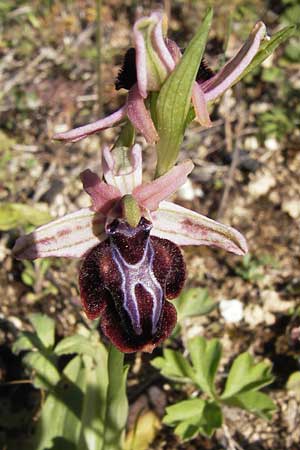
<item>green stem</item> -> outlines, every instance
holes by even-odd
[[[124,354],[118,351],[111,343],[108,350],[108,364],[107,368],[108,374],[108,383],[106,401],[106,408],[104,420],[104,432],[102,448],[101,450],[122,450],[123,445],[124,433],[127,420],[128,410],[128,402],[126,390],[126,384],[128,367],[124,365]]]
[[[97,71],[97,83],[98,105],[98,109],[99,117],[102,117],[103,113],[103,108],[102,85],[102,73],[101,69],[102,59],[102,23],[101,16],[102,4],[102,0],[96,0],[96,7],[97,13],[96,28],[97,50],[96,73]]]

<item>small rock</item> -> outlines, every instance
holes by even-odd
[[[288,200],[283,202],[282,206],[282,210],[288,214],[288,215],[294,219],[298,219],[300,216],[300,204],[299,199],[291,199],[293,200]]]
[[[256,136],[248,136],[250,137],[246,137],[244,143],[244,148],[247,150],[252,151],[257,150],[259,145],[258,140]]]
[[[265,147],[269,150],[271,151],[275,151],[279,150],[280,146],[278,141],[274,138],[270,137],[271,138],[267,138],[264,142]]]
[[[227,323],[236,323],[240,322],[243,318],[243,305],[240,301],[236,299],[227,300],[223,299],[225,300],[221,300],[219,306],[221,315]]]
[[[271,188],[273,188],[276,184],[276,180],[270,173],[266,172],[260,176],[249,184],[249,192],[251,196],[255,198],[259,198],[259,197],[267,194]]]
[[[192,183],[190,179],[188,179],[180,189],[179,188],[177,195],[178,193],[179,198],[183,200],[190,201],[194,200],[195,196],[195,194]]]

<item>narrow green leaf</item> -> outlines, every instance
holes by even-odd
[[[86,390],[84,396],[84,402],[81,420],[81,430],[79,439],[77,445],[77,449],[84,450],[101,449],[103,443],[105,415],[106,411],[106,398],[108,382],[107,365],[107,352],[104,346],[103,346],[96,349],[93,356],[93,359],[87,356],[83,357],[87,374]]]
[[[128,366],[124,366],[124,354],[118,351],[114,346],[110,345],[108,357],[108,385],[106,403],[106,410],[104,426],[104,433],[102,450],[122,450],[125,430],[128,412],[128,402],[126,392],[126,383],[128,368]]]
[[[61,386],[47,396],[46,401],[42,409],[42,413],[38,423],[34,439],[34,450],[43,450],[48,449],[55,450],[60,450],[63,448],[67,450],[77,450],[77,441],[80,429],[81,413],[83,402],[83,393],[85,382],[85,372],[81,357],[77,356],[66,367],[64,371],[65,378]]]
[[[18,354],[22,351],[30,350],[34,348],[39,348],[41,342],[37,337],[35,333],[27,332],[22,332],[14,343],[12,349],[14,353]]]
[[[184,291],[173,303],[176,307],[178,318],[178,323],[186,318],[196,316],[207,314],[213,310],[216,307],[217,303],[212,300],[208,293],[208,289],[198,288],[192,288]]]
[[[234,361],[232,365],[226,382],[225,389],[221,397],[223,399],[227,399],[236,394],[252,390],[257,390],[269,384],[273,381],[273,376],[271,372],[271,366],[263,361],[255,365],[253,358],[249,353],[245,352],[238,356]]]
[[[203,337],[199,336],[188,341],[187,345],[191,358],[195,372],[194,381],[198,384],[201,389],[212,397],[215,397],[215,391],[214,382],[222,352],[222,347],[220,343],[217,339],[206,341]]]
[[[272,413],[276,410],[276,406],[272,400],[269,396],[263,393],[255,391],[249,391],[234,396],[224,401],[227,405],[232,406],[238,407],[246,410],[256,415],[265,419],[271,419]]]
[[[52,348],[54,344],[55,332],[55,321],[46,315],[38,313],[34,313],[29,315],[29,319],[33,326],[36,331],[38,337],[46,348]]]
[[[177,158],[180,146],[182,142],[185,130],[185,125],[191,102],[192,89],[202,57],[211,23],[212,17],[212,10],[210,9],[206,15],[199,29],[185,51],[179,63],[163,85],[159,94],[157,101],[157,129],[160,139],[156,147],[158,160],[157,165],[156,175],[160,176],[167,172],[174,164]]]
[[[268,40],[263,41],[258,52],[255,56],[252,61],[247,67],[237,80],[236,82],[240,81],[243,78],[254,69],[258,66],[268,57],[275,51],[278,46],[295,34],[296,30],[296,25],[290,25],[280,30],[276,33]]]
[[[53,389],[60,379],[60,375],[56,367],[56,362],[52,355],[47,355],[43,353],[37,351],[35,352],[30,352],[25,355],[23,359],[24,364],[31,368],[34,372],[33,384],[38,388],[49,390]]]
[[[163,357],[158,357],[151,361],[151,365],[156,368],[160,371],[162,375],[173,380],[186,383],[186,382],[190,382],[193,377],[193,370],[191,366],[187,360],[180,352],[165,348],[163,351]]]

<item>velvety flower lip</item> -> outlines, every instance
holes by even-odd
[[[147,17],[143,17],[136,22],[133,29],[133,35],[135,48],[127,51],[123,66],[116,81],[116,89],[123,87],[129,90],[126,104],[112,114],[95,122],[61,133],[55,134],[54,139],[70,142],[75,142],[95,133],[114,126],[118,124],[128,116],[133,125],[145,138],[147,142],[153,144],[160,139],[150,114],[144,102],[150,92],[159,91],[163,83],[175,67],[181,56],[181,52],[176,43],[166,37],[167,24],[165,15],[156,12]],[[238,80],[259,50],[261,42],[266,38],[266,28],[263,22],[258,22],[254,27],[247,40],[234,57],[230,59],[220,71],[213,73],[202,60],[193,89],[192,98],[196,118],[202,125],[207,127],[211,126],[207,104],[219,97]]]
[[[164,175],[149,183],[142,183],[142,168],[141,147],[136,144],[131,149],[121,148],[110,151],[106,146],[103,151],[103,181],[89,169],[82,172],[81,177],[84,189],[91,198],[92,206],[69,214],[40,227],[30,234],[21,237],[16,241],[13,251],[17,259],[32,259],[51,256],[76,257],[84,258],[78,276],[83,307],[88,317],[92,319],[101,316],[101,328],[110,341],[123,352],[150,351],[171,334],[176,322],[176,310],[168,301],[179,295],[185,281],[185,265],[179,246],[184,245],[206,245],[219,247],[239,255],[247,253],[247,245],[243,236],[236,230],[166,200],[172,194],[185,183],[189,174],[193,168],[193,163],[188,160],[177,165]],[[136,226],[130,226],[122,208],[123,200],[129,195],[136,203],[141,213],[139,221]],[[123,164],[119,164],[118,156]]]

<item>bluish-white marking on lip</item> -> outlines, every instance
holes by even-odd
[[[138,284],[142,285],[145,290],[151,295],[152,301],[152,334],[154,335],[157,330],[157,325],[161,314],[163,295],[163,291],[152,270],[154,257],[154,251],[150,241],[148,238],[141,260],[134,264],[127,263],[116,246],[112,243],[112,256],[117,266],[122,279],[121,286],[123,294],[123,306],[130,318],[134,330],[137,335],[142,334],[142,330],[138,305],[135,289]]]

